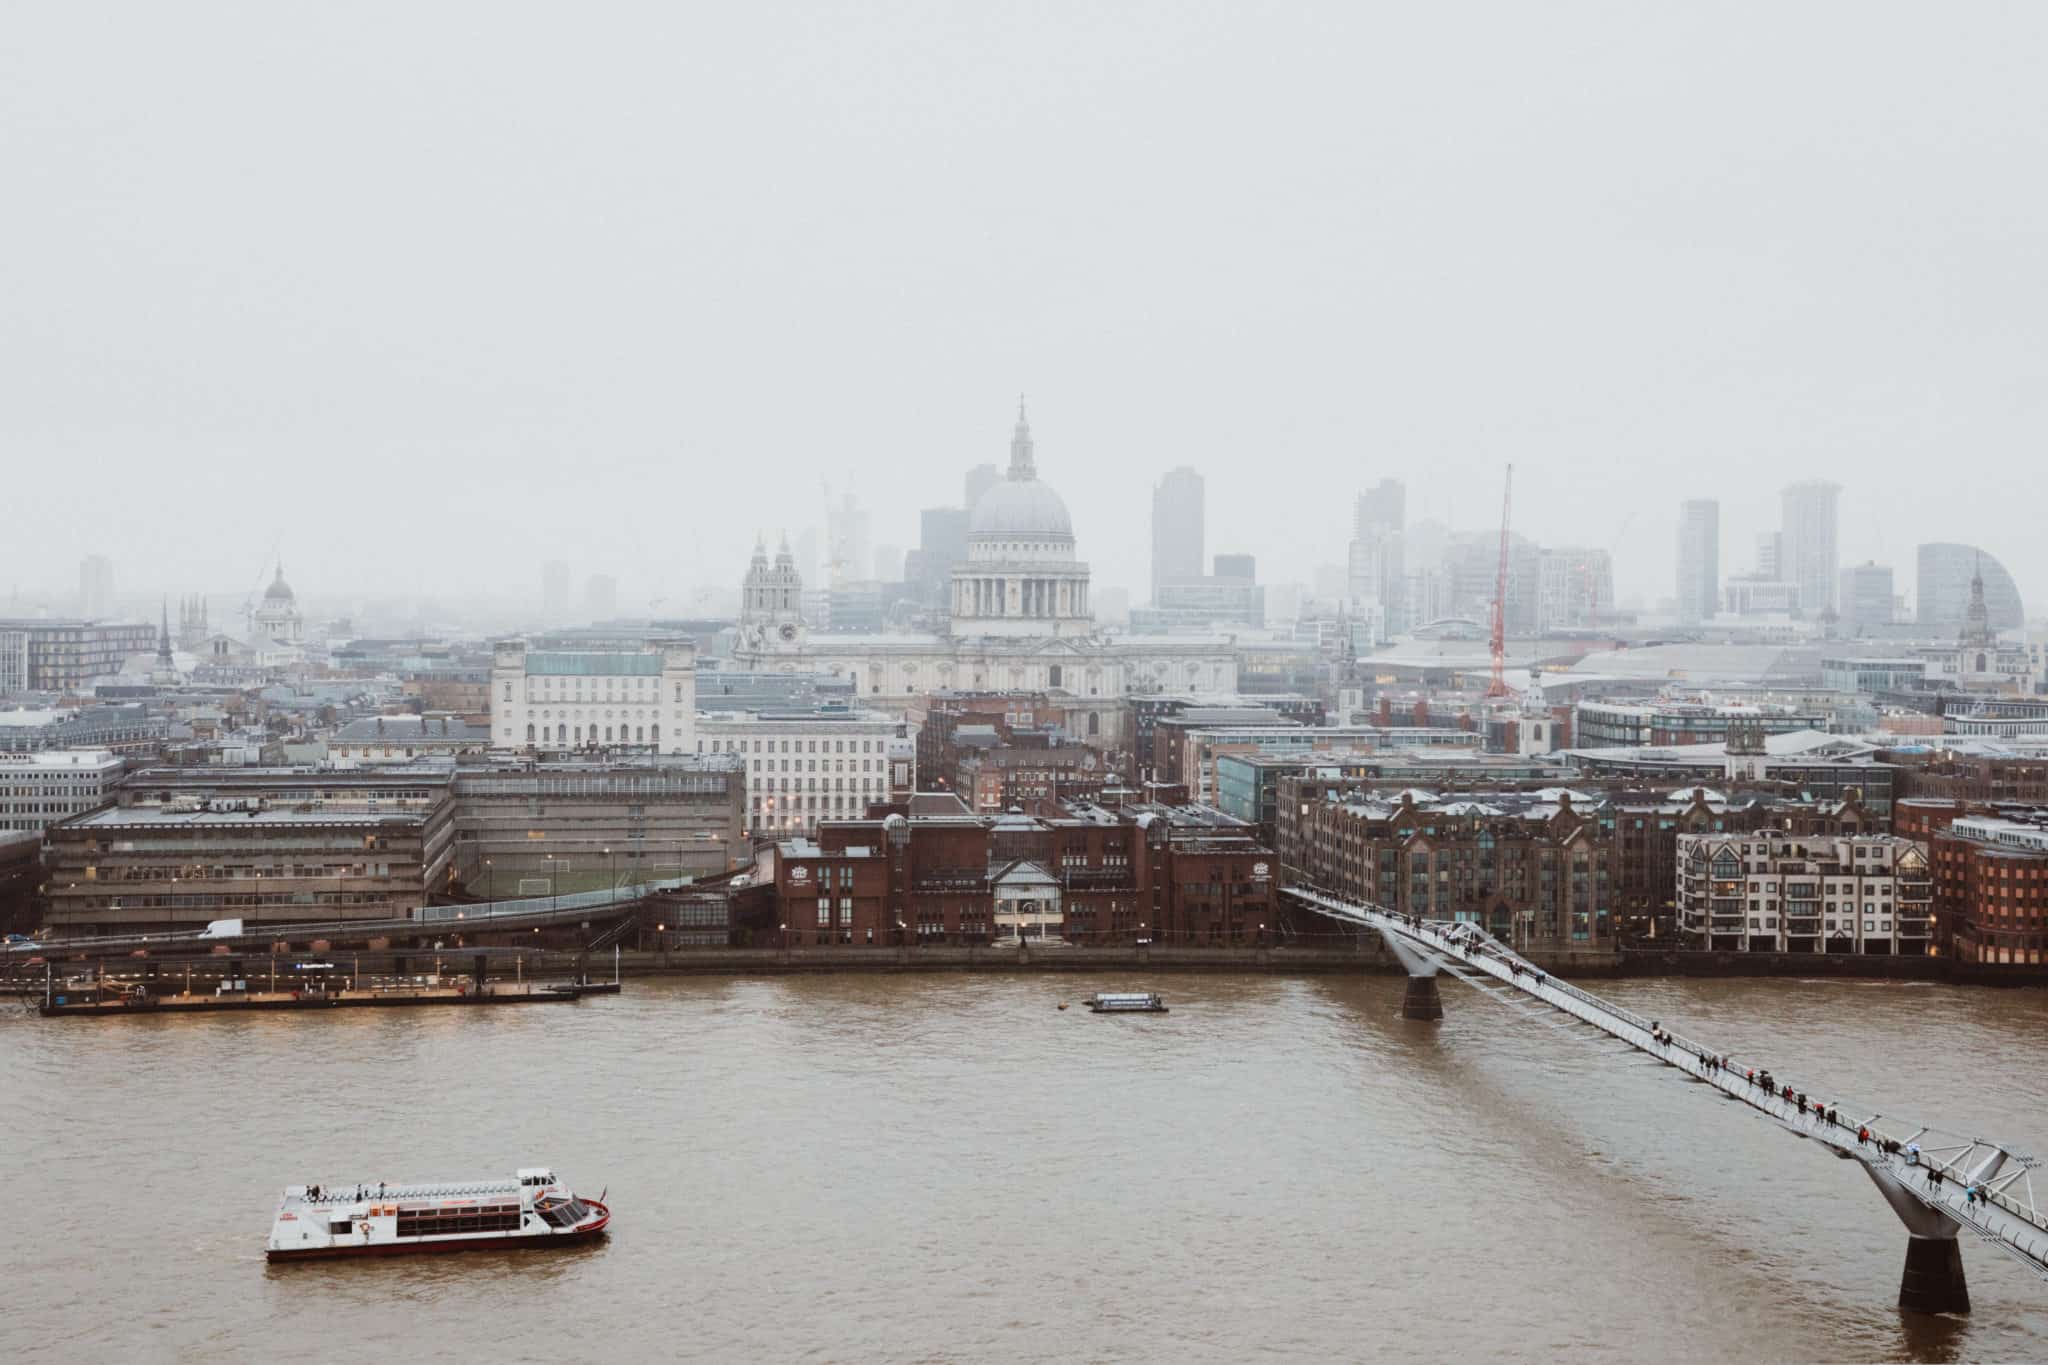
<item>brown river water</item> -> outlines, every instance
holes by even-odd
[[[463,1361],[2048,1360],[2048,1284],[1966,1237],[1973,1315],[1926,1319],[1894,1307],[1906,1234],[1861,1172],[1702,1087],[1581,1027],[1520,1017],[1448,980],[1440,1026],[1401,1021],[1399,978],[847,977],[629,982],[622,997],[522,1008],[43,1022],[0,1001],[0,1146],[13,1186],[0,1217],[0,1354],[10,1361]],[[2034,1152],[2048,1151],[2048,994],[1881,982],[1615,982],[1602,992],[1827,1098],[1951,1122]],[[580,1189],[610,1188],[612,1237],[586,1250],[266,1266],[261,1250],[282,1185],[501,1176],[548,1163]],[[1171,1014],[1098,1018],[1078,1005],[1088,992],[1161,989]]]

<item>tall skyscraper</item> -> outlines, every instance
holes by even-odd
[[[79,575],[80,615],[89,620],[103,619],[112,615],[114,594],[113,566],[110,559],[103,555],[93,554],[81,560]]]
[[[1840,617],[1845,624],[1857,628],[1888,625],[1893,621],[1894,596],[1894,576],[1891,567],[1873,562],[1842,570],[1840,590]]]
[[[567,563],[557,560],[544,563],[542,569],[543,617],[548,625],[560,624],[567,620],[570,611],[571,573]]]
[[[1839,611],[1838,504],[1840,485],[1826,480],[1808,480],[1789,485],[1782,490],[1782,544],[1780,577],[1798,587],[1801,608],[1808,617],[1817,617],[1828,611]]]
[[[1199,578],[1203,575],[1205,496],[1203,477],[1191,467],[1182,466],[1167,473],[1155,487],[1152,506],[1152,557],[1151,598],[1157,604],[1162,587],[1170,581]]]
[[[1354,503],[1354,538],[1364,539],[1375,529],[1397,533],[1405,529],[1405,486],[1398,480],[1384,479],[1372,488],[1358,495]]]
[[[1691,499],[1682,502],[1678,539],[1677,587],[1678,613],[1681,624],[1694,625],[1712,618],[1718,610],[1720,591],[1719,553],[1719,503],[1712,499]]]
[[[1405,486],[1398,480],[1384,479],[1355,498],[1353,536],[1348,558],[1352,566],[1350,595],[1355,598],[1362,580],[1358,569],[1362,562],[1370,562],[1374,598],[1380,608],[1382,625],[1388,633],[1416,625],[1406,610],[1405,517]]]
[[[1004,478],[1001,470],[994,462],[986,462],[968,469],[964,483],[965,507],[970,513],[984,495]]]
[[[1783,534],[1777,530],[1757,534],[1756,541],[1755,566],[1753,577],[1763,581],[1782,581],[1783,555]]]
[[[1929,543],[1918,546],[1915,602],[1917,623],[1947,633],[1963,625],[1972,593],[1972,580],[1981,576],[1988,623],[1993,631],[2022,628],[2026,614],[2014,579],[1998,559],[1974,546],[1955,543]]]

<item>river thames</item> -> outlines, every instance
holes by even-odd
[[[1701,1086],[1554,1016],[1526,1020],[1447,981],[1442,1025],[1400,1020],[1400,978],[1217,976],[1083,978],[989,975],[629,981],[625,995],[568,1006],[42,1022],[7,1001],[0,1017],[0,1142],[16,1180],[0,1236],[0,1315],[11,1360],[1376,1360],[2037,1360],[2048,1358],[2048,1284],[1966,1237],[1972,1316],[1924,1319],[1895,1309],[1906,1234],[1863,1174]],[[1953,1120],[2030,1152],[2048,1151],[2048,1073],[2032,1052],[2048,1034],[2048,994],[1911,983],[1630,981],[1596,989],[1800,1086],[1825,1076],[1843,1103]],[[278,1189],[290,1183],[501,1176],[544,1163],[581,1189],[610,1188],[613,1236],[587,1250],[265,1266],[262,1251]],[[1098,1018],[1079,1005],[1094,989],[1161,989],[1172,1014]]]

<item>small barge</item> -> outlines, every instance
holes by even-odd
[[[603,1238],[611,1215],[603,1198],[578,1197],[543,1167],[517,1170],[514,1180],[405,1185],[289,1186],[283,1193],[265,1250],[271,1262],[485,1249],[560,1248]]]
[[[1097,1013],[1167,1013],[1168,1009],[1161,995],[1154,993],[1097,993],[1089,1002],[1090,1011]]]

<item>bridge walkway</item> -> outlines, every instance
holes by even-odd
[[[2048,1221],[2031,1183],[2038,1160],[1991,1141],[1839,1099],[1833,1087],[1805,1086],[1808,1104],[1796,1103],[1801,1087],[1771,1073],[1767,1067],[1721,1052],[1552,976],[1508,949],[1474,922],[1421,920],[1379,907],[1340,899],[1311,888],[1290,886],[1285,893],[1335,918],[1376,928],[1404,960],[1420,959],[1512,1006],[1522,998],[1535,1000],[1659,1060],[1863,1168],[1906,1224],[1914,1242],[1950,1240],[1963,1228],[2048,1280]],[[1773,1075],[1769,1090],[1751,1078],[1751,1073]],[[1914,1276],[1913,1250],[1909,1248],[1908,1285]]]

